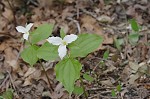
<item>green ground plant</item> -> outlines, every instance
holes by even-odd
[[[83,85],[82,79],[80,76],[80,72],[82,68],[82,65],[78,59],[84,57],[85,57],[90,53],[94,51],[102,44],[103,40],[103,38],[102,37],[95,34],[83,33],[76,35],[74,34],[66,35],[62,29],[61,29],[60,33],[61,37],[53,37],[52,34],[53,29],[54,25],[50,24],[43,24],[38,27],[36,29],[29,33],[30,28],[34,25],[31,23],[25,26],[26,27],[18,26],[16,27],[17,31],[23,33],[23,37],[25,40],[26,44],[28,44],[28,46],[21,52],[21,56],[24,61],[30,64],[31,67],[38,62],[41,62],[41,60],[49,61],[49,60],[53,61],[51,60],[59,61],[56,65],[54,69],[56,73],[56,79],[60,82],[62,83],[65,88],[69,93],[71,95],[74,90],[75,94],[77,91],[75,90],[80,90],[80,93],[78,94],[82,94],[84,92],[86,97],[87,97],[87,93],[86,95],[84,87]],[[84,76],[84,78],[88,80],[93,81],[93,78],[91,77],[86,73],[82,75]],[[80,81],[82,84],[80,85],[84,88],[80,88],[76,86],[75,85],[76,80],[82,80]],[[36,44],[40,41],[45,41],[45,43],[43,45],[39,46]],[[48,74],[46,74],[47,76],[48,79]]]

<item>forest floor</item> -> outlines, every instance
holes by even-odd
[[[150,99],[150,23],[150,0],[53,0],[55,1],[49,0],[1,0],[0,3],[0,95],[8,91],[6,90],[13,89],[13,99],[67,99],[69,96],[62,85],[57,81],[55,76],[54,67],[57,61],[42,61],[47,73],[52,81],[52,86],[54,90],[52,93],[50,93],[48,83],[46,77],[38,63],[32,67],[21,59],[20,54],[22,50],[23,44],[21,39],[23,34],[17,32],[15,28],[17,26],[25,26],[26,23],[33,23],[35,28],[43,23],[49,23],[54,24],[53,36],[58,36],[60,35],[59,31],[62,27],[67,34],[95,33],[103,37],[104,39],[103,43],[95,52],[91,53],[86,57],[79,60],[83,65],[81,72],[86,72],[94,78],[94,81],[90,82],[85,80],[83,82],[89,99]],[[140,27],[139,37],[135,45],[128,41],[133,38],[128,37],[132,31],[130,28],[130,19],[135,19]],[[84,94],[78,95],[72,94],[72,99],[85,99]]]

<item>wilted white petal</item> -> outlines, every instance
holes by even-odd
[[[18,32],[25,33],[27,32],[26,28],[22,26],[17,26],[16,29]]]
[[[76,40],[78,36],[73,34],[69,35],[66,35],[63,40],[67,42],[68,43],[70,43]]]
[[[29,33],[25,33],[24,35],[23,33],[23,38],[27,40],[28,40]]]
[[[59,37],[49,37],[47,40],[48,42],[54,45],[58,45],[62,44],[62,39]]]
[[[126,27],[126,29],[131,30],[132,30],[131,24],[128,24],[130,25]]]
[[[67,51],[66,45],[60,45],[58,49],[58,52],[61,59],[64,59],[62,58],[66,55]]]
[[[29,31],[33,25],[33,23],[28,23],[30,24],[26,25],[26,30]]]

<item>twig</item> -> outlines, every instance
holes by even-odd
[[[3,2],[2,4],[2,0],[0,1],[0,5],[2,5],[2,11],[3,11],[5,6]],[[0,14],[1,16],[1,12]]]
[[[6,82],[9,78],[9,76],[8,74],[0,86],[0,89],[2,89],[2,88]]]
[[[80,78],[81,84],[84,92],[85,98],[88,99],[88,96],[85,89],[83,81],[81,77]]]
[[[76,24],[78,31],[79,35],[81,32],[80,26],[78,21],[73,19],[69,17],[67,19],[72,21]]]
[[[129,43],[128,38],[128,31],[126,27],[125,31],[126,29],[126,37],[125,42],[127,46],[125,46],[125,51],[126,59],[128,57],[127,53],[128,47],[128,41]],[[127,19],[127,15],[125,14],[125,18],[126,24],[125,24],[127,28],[128,26],[127,27],[128,20]],[[126,12],[125,7],[120,3],[119,3],[122,8],[124,12],[125,13]]]
[[[77,19],[79,19],[79,0],[76,1],[77,15]]]
[[[97,91],[101,90],[112,89],[110,90],[117,88],[115,87],[102,87],[98,88],[91,88],[86,90],[91,91]]]
[[[54,91],[53,87],[51,86],[50,79],[48,76],[48,75],[40,59],[39,61],[45,74],[49,84],[51,93]]]
[[[16,61],[18,61],[20,55],[24,45],[25,43],[25,39],[21,44],[21,46],[19,50],[19,52],[17,56]]]
[[[16,92],[16,88],[13,82],[14,82],[11,75],[9,71],[7,71],[8,74],[13,87]]]

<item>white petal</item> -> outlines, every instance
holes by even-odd
[[[17,26],[16,29],[18,32],[25,33],[27,32],[26,28],[22,26]]]
[[[62,44],[62,39],[59,37],[49,37],[47,40],[48,42],[54,45],[58,45]]]
[[[64,59],[62,58],[66,55],[67,51],[66,45],[60,45],[58,49],[58,52],[61,59]]]
[[[33,25],[33,23],[28,23],[30,24],[26,25],[26,30],[29,31]]]
[[[66,35],[63,40],[67,42],[68,43],[70,43],[76,40],[78,37],[77,35],[72,34],[70,35]]]
[[[28,40],[29,33],[28,35],[28,33],[24,33],[26,34],[23,34],[23,38],[26,40]]]

